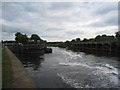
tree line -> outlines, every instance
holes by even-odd
[[[22,32],[18,32],[16,33],[15,34],[15,41],[4,41],[4,43],[16,43],[29,44],[43,44],[47,43],[47,41],[40,38],[37,34],[33,34],[29,37],[25,34],[20,33]]]
[[[18,31],[15,35],[15,41],[18,43],[26,44],[30,43],[28,44],[32,43],[37,44],[42,44],[47,42],[47,41],[42,39],[36,34],[32,34],[30,37],[30,38],[25,34],[23,34],[19,32]]]
[[[91,38],[89,39],[85,38],[82,40],[79,38],[73,39],[70,41],[66,40],[68,41],[62,42],[48,42],[49,47],[50,46],[54,46],[63,47],[64,48],[65,47],[69,47],[72,43],[83,42],[107,42],[105,41],[110,42],[114,42],[118,44],[119,46],[120,44],[120,31],[119,31],[115,33],[115,36],[111,35],[107,35],[105,34],[101,35],[97,35],[95,38]]]
[[[62,42],[63,41],[59,42],[47,42],[47,41],[40,38],[37,34],[33,34],[29,37],[25,34],[23,34],[20,32],[15,33],[15,41],[5,41],[3,42],[13,43],[17,43],[28,44],[32,44],[30,43],[34,44],[32,43],[36,44],[40,43],[38,44],[47,44],[49,46],[54,46],[63,47],[67,47],[71,45],[72,43],[81,42],[105,42],[105,41],[118,43],[119,46],[120,44],[120,31],[119,31],[115,33],[115,36],[111,35],[107,35],[105,34],[101,35],[97,35],[95,38],[91,38],[89,39],[85,38],[82,40],[79,38],[73,39],[70,41],[66,40],[68,41]]]

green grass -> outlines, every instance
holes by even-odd
[[[11,88],[12,86],[12,67],[10,58],[7,53],[5,49],[6,48],[2,48],[2,88]]]

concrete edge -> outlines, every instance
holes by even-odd
[[[29,75],[27,71],[25,69],[23,65],[19,59],[6,47],[5,47],[8,54],[11,60],[13,73],[13,83],[12,88],[36,88],[36,87],[32,79]]]
[[[2,45],[0,41],[0,90],[2,89]]]

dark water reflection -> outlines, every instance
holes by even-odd
[[[34,71],[35,70],[38,70],[41,66],[41,62],[45,61],[44,60],[43,55],[35,54],[16,54],[22,62],[25,68],[27,68],[32,67]]]

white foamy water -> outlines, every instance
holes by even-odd
[[[57,73],[57,77],[58,76],[67,84],[75,88],[94,88],[94,87],[87,85],[85,85],[76,81],[75,79],[71,79],[71,78],[59,73]]]
[[[118,69],[108,64],[106,64],[102,66],[95,66],[95,67],[87,65],[88,64],[78,63],[69,62],[67,63],[59,63],[59,65],[68,66],[74,67],[75,66],[81,66],[86,67],[90,69],[94,69],[98,71],[96,72],[101,72],[105,74],[111,74],[118,75]]]
[[[71,59],[77,59],[77,57],[81,58],[82,56],[81,55],[74,52],[68,51],[70,52],[66,51],[61,51],[62,54],[67,55],[71,57]]]
[[[71,51],[61,50],[59,51],[66,56],[66,55],[68,56],[64,59],[60,61],[59,60],[59,65],[64,66],[69,66],[74,67],[79,66],[86,67],[87,68],[96,70],[96,72],[100,72],[104,74],[109,74],[118,75],[118,69],[111,65],[106,63],[107,64],[98,63],[97,65],[95,62],[95,66],[92,61],[91,63],[91,60],[84,61],[86,60],[81,53],[76,53]],[[70,58],[71,59],[68,58],[69,56]],[[88,57],[87,59],[89,59]]]
[[[59,63],[60,65],[67,66],[72,66],[70,67],[79,66],[83,66],[89,68],[95,68],[90,66],[86,64],[77,63],[69,62],[67,63]]]
[[[101,70],[100,71],[107,74],[111,74],[118,75],[118,69],[108,64],[104,64],[106,65],[102,67],[98,66],[94,68]]]
[[[94,75],[99,75],[97,76],[101,75],[102,76],[102,75],[106,77],[108,77],[106,78],[112,82],[117,85],[118,83],[118,75],[117,77],[118,73],[118,69],[109,64],[105,64],[99,65],[98,63],[98,66],[92,66],[85,64],[81,63],[77,63],[70,62],[66,63],[59,63],[59,65],[67,66],[74,67],[72,68],[76,67],[80,67],[81,69],[81,65],[83,69],[84,67],[90,69],[91,69],[91,73]],[[81,84],[77,82],[74,82],[77,80],[71,79],[69,77],[61,75],[62,74],[58,74],[58,76],[62,78],[65,83],[69,84],[74,87],[77,88],[83,88],[83,86],[81,86]],[[85,86],[84,87],[84,88],[87,87],[85,88],[89,87],[87,88],[93,88],[91,86],[87,85]],[[100,77],[102,78],[104,77]]]

